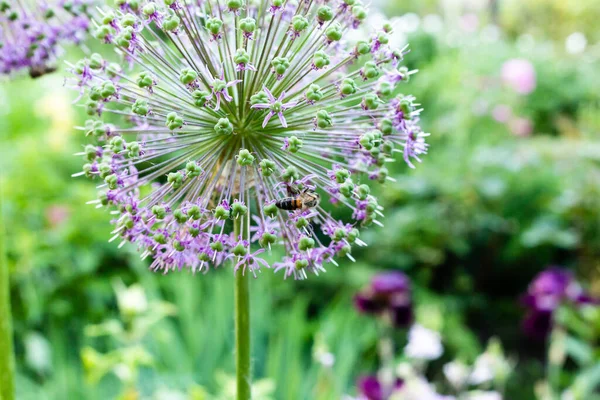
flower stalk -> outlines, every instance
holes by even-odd
[[[251,376],[250,345],[250,314],[249,273],[245,270],[247,266],[242,264],[235,272],[235,292],[234,296],[235,306],[235,341],[236,363],[236,383],[237,389],[236,400],[247,400],[251,399]],[[243,237],[248,235],[250,223],[249,212],[244,217],[234,220],[234,229],[236,236]]]
[[[10,292],[8,266],[5,255],[5,236],[2,207],[2,191],[0,186],[0,400],[14,400],[14,377],[15,371],[13,351],[12,330],[12,321],[10,305]]]

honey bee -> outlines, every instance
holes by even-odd
[[[305,188],[300,191],[288,185],[288,197],[277,200],[275,204],[279,209],[291,211],[300,209],[305,210],[315,207],[320,203],[320,195],[313,190]]]
[[[38,78],[42,76],[56,71],[58,69],[57,68],[53,66],[41,65],[35,65],[30,67],[29,72],[30,77],[34,79]]]

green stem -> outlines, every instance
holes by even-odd
[[[15,391],[14,382],[14,376],[15,372],[12,336],[12,322],[10,304],[10,293],[8,265],[5,255],[5,237],[2,204],[3,191],[0,186],[0,400],[14,400]]]
[[[237,400],[251,400],[251,373],[250,350],[250,307],[249,284],[249,271],[244,271],[245,266],[241,266],[235,274],[235,340],[236,362]],[[236,238],[241,235],[247,235],[249,232],[249,211],[245,217],[234,220],[234,230]]]

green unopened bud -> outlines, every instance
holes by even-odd
[[[136,99],[135,103],[132,106],[132,111],[136,114],[142,116],[146,116],[149,112],[149,108],[148,101],[144,99]]]
[[[384,44],[384,45],[389,43],[389,39],[388,35],[383,32],[380,32],[377,36],[377,41],[382,44]]]
[[[232,250],[232,252],[234,255],[239,257],[244,256],[246,255],[248,251],[246,245],[245,247],[242,243],[238,243]]]
[[[275,243],[277,239],[277,236],[271,233],[267,232],[263,233],[263,234],[259,240],[259,244],[263,247],[267,247]]]
[[[340,184],[344,183],[350,176],[350,172],[346,169],[337,169],[335,172],[335,178],[337,183]]]
[[[355,49],[356,53],[360,55],[365,55],[370,53],[371,51],[371,45],[367,42],[363,40],[357,42]]]
[[[268,204],[264,205],[263,210],[265,215],[270,216],[268,217],[274,218],[277,214],[278,210],[277,206],[273,203],[272,204]]]
[[[132,141],[134,142],[131,142],[127,143],[126,147],[127,151],[127,154],[129,158],[134,158],[139,156],[140,152],[140,146],[138,142]]]
[[[172,185],[174,189],[177,189],[182,186],[183,182],[183,175],[181,172],[177,171],[178,172],[169,173],[167,177],[167,182]]]
[[[278,75],[283,75],[287,69],[290,65],[289,59],[285,57],[276,57],[272,60],[271,64],[273,68],[273,71]]]
[[[179,28],[180,22],[180,18],[176,15],[173,13],[169,13],[165,19],[163,21],[162,26],[163,30],[170,32],[174,31]]]
[[[374,145],[373,140],[374,142],[374,139],[371,133],[369,132],[360,136],[359,141],[360,145],[366,150],[368,151],[372,149]]]
[[[157,243],[162,244],[166,244],[167,242],[167,240],[164,234],[162,233],[157,233],[153,235],[153,238]]]
[[[268,97],[265,92],[262,90],[251,96],[250,101],[251,105],[268,103],[269,101]]]
[[[403,76],[402,81],[403,82],[407,83],[410,81],[410,77],[408,68],[405,66],[400,66],[398,69],[399,73]]]
[[[220,19],[216,18],[209,18],[206,22],[206,27],[209,31],[210,33],[214,35],[218,35],[220,33],[223,23]]]
[[[319,101],[323,98],[324,95],[319,85],[315,84],[311,84],[305,94],[306,99],[310,102],[314,102]]]
[[[383,98],[390,98],[393,93],[393,85],[388,82],[380,82],[379,87],[377,91],[378,96],[382,97]]]
[[[302,237],[301,237],[298,243],[298,249],[302,251],[306,251],[306,250],[314,248],[315,244],[315,243],[314,239],[304,236]]]
[[[89,67],[96,70],[102,68],[104,61],[101,55],[97,53],[95,53],[90,56],[89,61]]]
[[[116,18],[116,16],[114,12],[112,11],[107,11],[102,18],[102,24],[107,25],[111,24]]]
[[[393,28],[390,22],[385,22],[382,27],[383,31],[388,34],[393,32]]]
[[[292,19],[291,25],[294,32],[299,33],[303,31],[309,26],[309,22],[304,16],[300,15],[295,15]]]
[[[325,35],[330,42],[338,41],[341,39],[342,35],[342,28],[340,24],[336,22],[333,22],[325,31]]]
[[[106,175],[105,181],[107,184],[110,190],[114,190],[117,189],[118,185],[118,179],[116,175],[115,174],[111,174],[107,176]]]
[[[110,149],[115,153],[119,153],[124,148],[125,144],[125,140],[120,136],[115,136],[110,140],[109,145]]]
[[[98,165],[98,169],[99,175],[102,179],[104,179],[109,175],[112,173],[112,169],[109,164],[105,163],[101,163]]]
[[[166,126],[171,130],[180,129],[183,125],[183,120],[176,112],[172,112],[168,114],[167,113],[166,122]]]
[[[357,90],[357,86],[353,79],[349,78],[345,78],[342,82],[340,86],[340,91],[342,95],[346,96],[354,94]]]
[[[357,5],[353,7],[352,8],[352,13],[355,19],[359,21],[363,21],[365,20],[367,16],[367,12],[365,8],[361,6]]]
[[[389,174],[389,172],[387,168],[385,167],[380,167],[377,178],[380,183],[384,183]]]
[[[355,186],[351,179],[347,179],[344,183],[340,185],[340,193],[344,196],[348,198],[350,198],[351,197],[354,190]]]
[[[386,154],[392,154],[394,147],[394,146],[393,142],[387,140],[383,142],[382,147],[382,151]]]
[[[241,48],[237,49],[236,53],[234,56],[234,63],[237,64],[248,64],[250,60],[250,55],[245,49]]]
[[[173,240],[172,244],[174,249],[177,251],[181,251],[180,252],[185,250],[185,247],[181,241],[177,240]]]
[[[198,257],[199,261],[204,262],[208,262],[210,261],[210,257],[206,252],[202,252],[198,254]]]
[[[302,140],[299,139],[295,136],[291,136],[288,140],[288,151],[295,153],[299,151],[303,144]]]
[[[333,11],[329,6],[323,5],[318,8],[317,13],[317,19],[321,22],[330,21],[332,20],[334,16],[334,12]]]
[[[368,185],[364,184],[360,185],[356,188],[356,193],[359,199],[361,200],[365,200],[370,193],[370,189]]]
[[[98,85],[95,86],[92,86],[90,89],[89,96],[90,100],[94,101],[98,101],[103,98],[100,92],[101,87]]]
[[[235,11],[240,9],[243,5],[244,4],[242,0],[228,0],[227,3],[227,8],[230,10]]]
[[[235,201],[231,206],[230,215],[231,213],[231,218],[236,219],[237,219],[242,216],[243,216],[247,213],[248,209],[243,203]]]
[[[272,160],[266,159],[262,159],[259,164],[261,169],[262,174],[266,177],[268,177],[272,175],[275,171],[275,164]]]
[[[110,77],[116,77],[122,70],[119,64],[114,62],[113,62],[109,64],[108,65],[106,68],[107,75]]]
[[[307,219],[303,217],[299,217],[301,218],[298,218],[295,224],[296,228],[301,229],[302,229],[310,224],[309,223]]]
[[[294,266],[296,270],[301,270],[308,267],[309,265],[309,261],[305,259],[299,259],[295,261]]]
[[[299,173],[296,167],[292,166],[288,166],[285,170],[282,175],[282,178],[286,181],[290,181],[297,180],[299,177]]]
[[[230,215],[230,211],[225,208],[224,206],[220,205],[214,209],[215,218],[220,219],[218,220],[228,219]]]
[[[345,230],[341,228],[337,228],[334,233],[333,238],[334,241],[339,241],[343,240],[346,236],[346,232]]]
[[[241,30],[246,33],[251,33],[255,31],[256,29],[256,22],[254,18],[247,17],[240,20],[240,25],[239,25]]]
[[[87,163],[83,165],[82,170],[82,171],[87,178],[92,178],[94,177],[94,173],[92,171],[92,165],[93,164]]]
[[[188,216],[194,220],[196,220],[200,219],[201,215],[201,214],[199,206],[195,205],[192,205],[192,206],[188,208],[187,213]]]
[[[89,144],[90,145],[86,145],[84,152],[85,152],[86,158],[89,161],[94,161],[97,157],[97,150],[96,146]]]
[[[377,127],[382,133],[385,136],[392,134],[393,130],[393,125],[391,120],[389,119],[385,118],[381,120],[380,120],[377,126]]]
[[[89,100],[85,102],[85,111],[87,115],[93,115],[98,113],[98,102],[97,102],[93,100]]]
[[[196,106],[200,107],[204,106],[211,95],[211,93],[205,90],[194,90],[196,91],[192,92],[192,97],[194,98],[194,102]]]
[[[313,59],[313,64],[317,69],[321,69],[329,65],[330,63],[330,59],[328,55],[323,51],[318,51],[314,54]]]
[[[177,222],[181,224],[186,222],[188,220],[188,216],[180,209],[176,209],[173,213],[173,216]]]
[[[321,110],[317,112],[317,117],[316,115],[317,121],[317,126],[322,129],[325,129],[332,126],[333,123],[331,118],[328,112],[324,110]]]
[[[118,45],[122,47],[127,48],[130,46],[130,43],[133,38],[133,28],[130,26],[125,26],[118,35],[115,40],[117,44]]]
[[[374,110],[378,108],[381,101],[375,93],[369,93],[363,97],[361,105],[365,108],[369,110]]]
[[[136,25],[137,21],[137,19],[135,15],[130,13],[128,13],[122,16],[120,21],[122,26],[125,27],[132,27]]]
[[[188,177],[195,177],[199,176],[202,172],[202,168],[197,163],[193,161],[189,161],[186,165],[186,172]]]
[[[145,16],[150,16],[156,13],[156,4],[152,2],[147,4],[143,7],[142,11]]]
[[[379,69],[376,63],[372,61],[367,61],[361,70],[361,75],[366,79],[373,79],[378,77],[380,73]]]
[[[100,92],[101,96],[105,99],[115,94],[116,93],[116,89],[114,85],[111,81],[106,81],[104,82],[103,82],[100,88]]]
[[[365,210],[368,214],[372,214],[373,213],[377,210],[378,206],[377,200],[373,197],[372,196],[368,196],[369,199],[366,207]]]
[[[352,243],[358,238],[359,234],[359,230],[355,228],[353,228],[349,233],[348,231],[347,241],[350,243]]]
[[[210,244],[211,249],[217,252],[219,252],[223,251],[224,247],[223,243],[219,241],[216,241]]]
[[[245,149],[241,149],[238,154],[236,158],[238,165],[243,166],[249,166],[254,162],[255,158],[250,152],[249,150]]]
[[[136,80],[137,83],[140,88],[145,88],[152,87],[154,84],[155,79],[152,75],[152,74],[146,71],[142,71],[138,76]]]
[[[190,68],[185,68],[181,71],[179,79],[181,83],[185,84],[183,85],[188,85],[195,81],[198,76],[197,72]]]
[[[229,120],[228,118],[220,118],[218,122],[214,127],[215,132],[218,134],[225,135],[229,135],[233,133],[233,126]]]
[[[349,245],[345,245],[339,250],[338,255],[340,257],[344,257],[351,253],[351,246]]]
[[[86,131],[85,135],[88,136],[93,135],[91,136],[100,137],[106,133],[106,128],[105,124],[101,121],[95,120],[87,120],[85,124]]]
[[[404,99],[400,101],[399,107],[400,111],[402,111],[404,119],[409,120],[412,118],[412,113],[414,110],[414,108],[411,101]]]

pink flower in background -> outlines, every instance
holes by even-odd
[[[476,32],[479,26],[479,18],[476,14],[472,13],[468,13],[460,17],[460,26],[462,30],[468,33],[471,33]]]
[[[49,224],[53,229],[60,225],[68,219],[70,215],[70,211],[67,206],[58,204],[54,204],[46,208],[46,218]]]
[[[494,120],[500,123],[507,123],[510,119],[512,116],[512,110],[510,106],[504,104],[500,104],[500,105],[495,106],[492,111],[492,116]]]
[[[512,133],[517,136],[528,136],[532,133],[533,129],[533,125],[531,119],[525,118],[520,117],[512,119],[509,123],[509,127]]]
[[[528,60],[522,59],[511,59],[503,64],[501,73],[504,84],[508,86],[518,93],[525,95],[530,93],[536,88],[536,74],[534,66]]]

